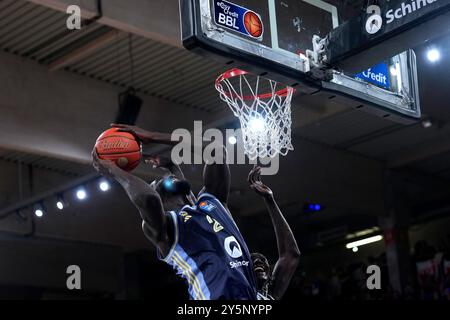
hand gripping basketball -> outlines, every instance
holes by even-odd
[[[128,132],[124,132],[117,128],[111,128],[102,133],[97,140],[95,145],[95,149],[100,159],[113,161],[117,166],[126,171],[133,171],[139,164],[142,156],[141,145],[134,135]]]

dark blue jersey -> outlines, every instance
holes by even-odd
[[[246,244],[237,226],[220,201],[212,195],[204,193],[199,198],[195,206],[185,206],[178,212],[169,212],[175,227],[175,241],[169,253],[163,260],[174,268],[178,274],[186,280],[189,287],[189,292],[191,299],[200,300],[257,300],[256,283],[250,254]]]

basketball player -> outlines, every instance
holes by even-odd
[[[258,299],[263,300],[280,300],[286,291],[298,265],[300,254],[295,238],[287,222],[283,216],[274,198],[272,190],[263,183],[260,177],[261,171],[260,167],[255,166],[248,176],[248,182],[251,188],[258,194],[264,198],[276,235],[279,258],[272,271],[265,256],[259,253],[253,253],[252,256],[253,265],[257,280]]]
[[[256,276],[258,293],[256,297],[260,300],[270,300],[281,299],[284,294],[297,267],[300,255],[300,252],[293,234],[277,205],[274,199],[272,190],[262,183],[260,177],[261,171],[261,167],[254,167],[250,173],[248,178],[249,186],[265,199],[275,231],[279,250],[279,258],[272,273],[269,263],[266,257],[259,253],[252,253],[253,268]],[[152,165],[155,168],[160,168],[166,170],[181,179],[184,179],[184,175],[181,169],[168,158],[160,156],[147,156],[145,162]]]
[[[174,268],[178,275],[186,280],[190,297],[196,300],[257,300],[256,281],[250,254],[246,244],[227,207],[230,184],[230,172],[226,161],[226,152],[224,147],[224,164],[207,164],[204,168],[204,186],[197,199],[191,196],[190,184],[183,177],[171,173],[150,184],[135,176],[118,168],[113,162],[99,159],[94,148],[93,157],[93,166],[100,173],[116,180],[124,189],[133,203],[138,209],[143,220],[142,227],[144,234],[156,247],[158,257]],[[172,145],[178,143],[171,140],[171,135],[146,131],[137,127],[124,125],[114,125],[115,127],[133,134],[144,144],[157,143]]]

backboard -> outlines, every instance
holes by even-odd
[[[341,97],[353,107],[367,106],[364,110],[401,122],[412,122],[420,118],[420,110],[417,83],[417,72],[414,53],[409,51],[392,58],[388,57],[372,68],[357,74],[348,74],[343,70],[334,70],[331,65],[326,68],[317,68],[311,60],[309,53],[314,50],[313,37],[324,38],[334,29],[350,18],[363,12],[356,9],[349,13],[348,7],[343,7],[346,1],[330,0],[235,0],[231,1],[221,0],[180,0],[183,45],[189,50],[214,57],[222,63],[273,79],[296,88],[297,94],[322,94],[326,97]]]

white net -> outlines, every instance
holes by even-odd
[[[259,158],[275,157],[278,153],[284,156],[293,148],[291,141],[291,103],[294,89],[288,86],[282,85],[275,81],[251,74],[238,69],[233,69],[219,76],[216,82],[216,89],[220,94],[220,98],[227,103],[235,115],[240,120],[245,154],[252,160]]]

